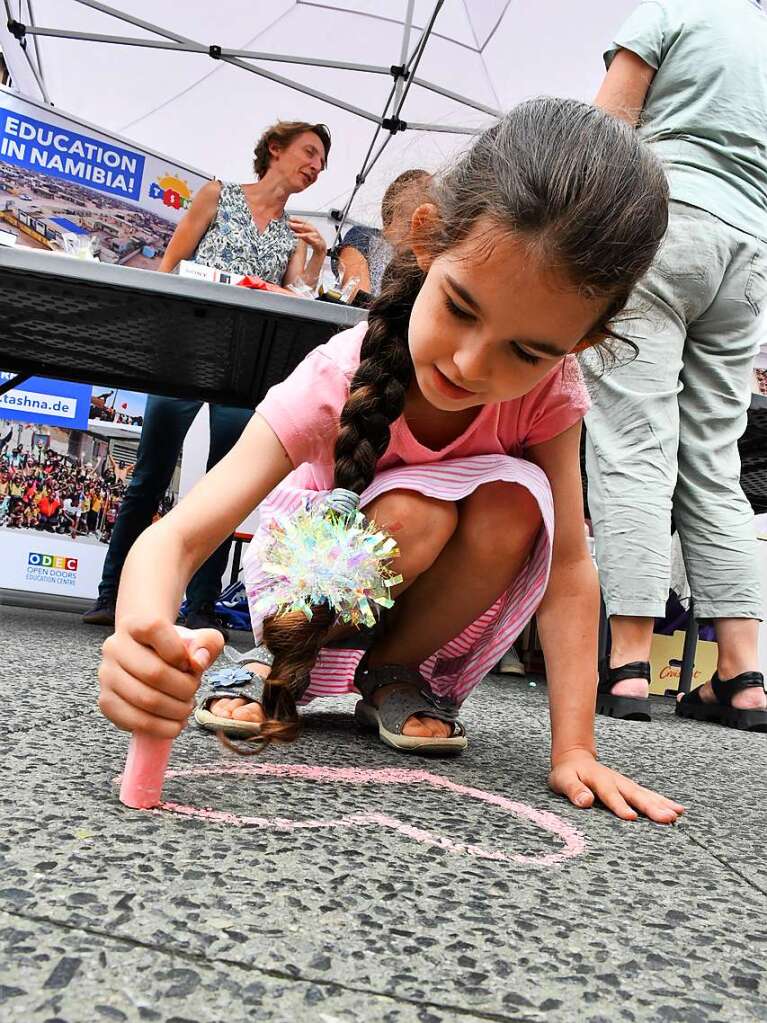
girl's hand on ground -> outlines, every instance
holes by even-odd
[[[622,820],[636,820],[640,813],[657,823],[674,824],[685,809],[682,805],[640,785],[628,778],[598,762],[592,754],[585,750],[575,750],[567,753],[558,758],[549,775],[549,785],[552,790],[566,797],[577,807],[586,808],[592,807],[596,798]]]
[[[100,694],[98,704],[103,714],[119,728],[130,732],[141,731],[160,738],[175,738],[182,730],[194,706],[194,698],[202,673],[220,653],[223,646],[222,634],[213,629],[192,630],[180,629],[167,620],[134,617],[120,620],[115,633],[107,639],[102,648],[102,660],[99,670]]]

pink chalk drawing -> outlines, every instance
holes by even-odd
[[[530,867],[545,867],[558,865],[583,853],[587,844],[581,833],[554,813],[537,809],[499,794],[456,783],[445,777],[422,770],[341,768],[290,764],[244,763],[167,771],[167,779],[215,776],[239,776],[292,779],[318,783],[337,783],[357,785],[428,785],[436,789],[480,801],[533,824],[562,841],[562,848],[554,852],[532,855],[504,851],[456,841],[448,836],[419,828],[380,812],[360,812],[334,819],[317,819],[299,820],[276,817],[245,816],[234,813],[164,801],[155,809],[141,812],[177,814],[201,820],[206,823],[289,832],[305,829],[345,829],[374,826],[390,829],[413,841],[443,849],[447,852],[495,862],[520,864]]]

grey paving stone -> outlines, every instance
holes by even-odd
[[[0,941],[0,1019],[36,1023],[118,1020],[345,1020],[417,1021],[479,1019],[538,1021],[767,1021],[764,973],[767,903],[763,842],[765,811],[758,787],[767,763],[767,740],[677,720],[667,702],[657,701],[652,725],[597,722],[602,759],[689,804],[689,815],[675,828],[619,821],[603,811],[578,811],[545,788],[548,734],[545,689],[507,678],[489,678],[465,709],[471,749],[457,761],[406,759],[356,731],[350,716],[353,698],[314,704],[300,743],[245,760],[221,748],[213,736],[190,729],[176,742],[164,798],[182,806],[216,810],[218,819],[128,811],[118,803],[111,780],[122,768],[128,740],[100,718],[95,709],[99,630],[84,629],[74,616],[1,608],[3,785],[0,791]],[[544,862],[564,849],[561,838],[476,791],[548,812],[585,838],[583,853],[553,865]],[[354,769],[382,773],[355,780]]]

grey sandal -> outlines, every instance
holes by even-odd
[[[376,731],[383,742],[400,751],[426,753],[455,753],[463,751],[468,745],[464,727],[457,718],[458,710],[456,705],[432,692],[419,672],[404,666],[388,665],[368,668],[364,659],[358,668],[355,683],[363,698],[355,705],[355,719],[361,727]],[[424,715],[452,724],[452,735],[445,738],[402,735],[402,727],[412,715]],[[398,683],[400,687],[390,692],[377,708],[371,698],[378,688]]]
[[[228,736],[244,738],[254,737],[260,735],[260,726],[257,722],[242,721],[217,715],[211,712],[210,707],[215,700],[226,698],[243,698],[260,703],[263,693],[263,679],[257,674],[242,667],[241,661],[256,661],[266,664],[270,663],[270,653],[263,647],[258,647],[244,655],[240,655],[228,647],[224,649],[225,666],[208,672],[204,677],[205,687],[198,700],[194,713],[194,720],[201,728],[215,732],[222,731]]]

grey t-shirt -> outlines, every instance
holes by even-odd
[[[750,0],[643,0],[622,26],[604,57],[607,68],[620,48],[634,52],[657,71],[646,99],[638,134],[652,145],[666,165],[672,198],[708,211],[732,226],[760,238],[767,238],[767,15]]]

